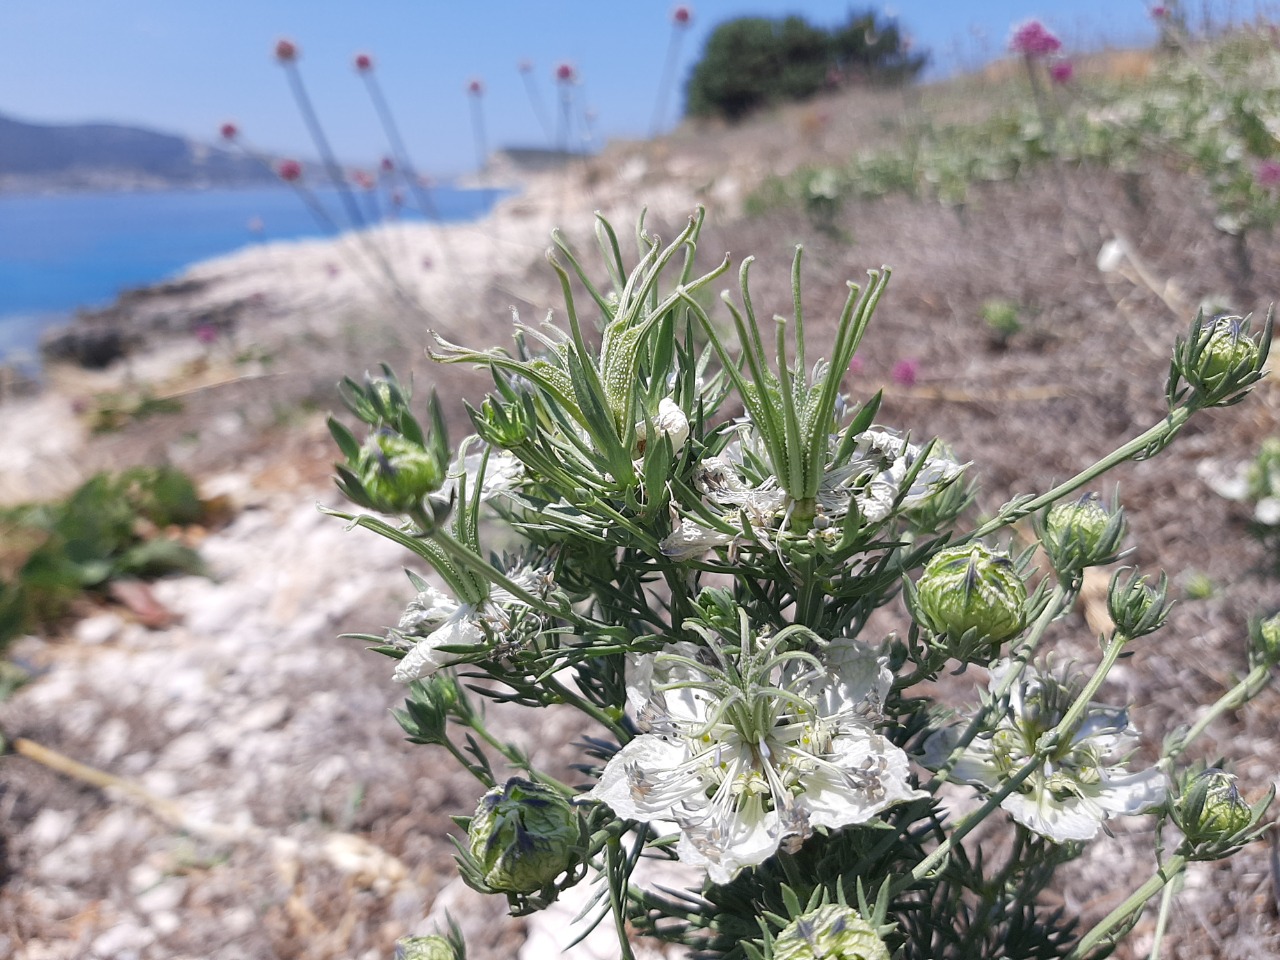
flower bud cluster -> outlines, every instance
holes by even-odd
[[[1055,571],[1065,580],[1075,580],[1086,567],[1104,565],[1116,560],[1127,529],[1123,512],[1114,505],[1109,509],[1103,506],[1095,494],[1087,493],[1077,500],[1056,504],[1047,511],[1040,523],[1040,541]]]
[[[485,793],[467,827],[466,850],[459,852],[463,878],[474,888],[485,893],[505,893],[515,901],[538,894],[547,902],[554,897],[557,877],[569,873],[566,883],[576,882],[573,869],[581,862],[585,823],[568,799],[550,787],[515,776]]]
[[[330,416],[329,429],[346,460],[337,466],[338,485],[348,498],[365,508],[388,514],[411,514],[422,525],[432,529],[445,521],[452,505],[447,499],[428,500],[445,482],[450,456],[447,433],[437,398],[433,394],[429,406],[432,429],[428,435],[409,409],[409,394],[384,364],[382,378],[367,375],[362,385],[347,377],[342,384],[342,398],[351,412],[373,430],[362,444],[349,429]]]
[[[1199,772],[1186,771],[1180,784],[1179,795],[1171,807],[1172,818],[1185,837],[1183,853],[1191,860],[1213,860],[1227,856],[1256,837],[1258,824],[1275,794],[1274,786],[1262,800],[1250,807],[1240,794],[1235,776],[1218,768],[1211,768]]]
[[[1196,408],[1232,405],[1244,397],[1245,391],[1262,377],[1272,338],[1273,315],[1269,314],[1260,338],[1256,339],[1250,334],[1250,318],[1230,315],[1220,316],[1208,321],[1197,316],[1186,340],[1179,340],[1174,353],[1167,392],[1171,407],[1184,402]]]
[[[969,646],[976,642],[988,654],[1022,630],[1026,620],[1027,590],[1014,561],[1007,555],[994,552],[979,542],[940,550],[927,564],[922,575],[908,595],[914,617],[920,625],[957,643]]]

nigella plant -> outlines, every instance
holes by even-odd
[[[413,558],[406,611],[394,626],[361,637],[396,662],[387,674],[409,694],[396,718],[413,742],[444,748],[479,781],[475,814],[457,816],[460,875],[476,889],[506,898],[515,915],[540,910],[577,884],[591,885],[581,922],[613,924],[623,958],[636,934],[687,944],[707,958],[1078,958],[1106,956],[1148,903],[1195,861],[1227,856],[1258,837],[1271,796],[1243,799],[1230,772],[1187,755],[1211,720],[1257,696],[1277,663],[1274,616],[1251,629],[1250,674],[1189,729],[1172,732],[1155,760],[1138,716],[1101,689],[1111,669],[1165,623],[1167,580],[1122,567],[1112,577],[1107,607],[1114,624],[1092,666],[1055,657],[1048,641],[1078,598],[1085,568],[1116,563],[1126,552],[1127,526],[1120,503],[1091,494],[1090,486],[1117,463],[1156,456],[1199,409],[1236,404],[1262,376],[1273,324],[1254,330],[1248,318],[1197,319],[1172,353],[1166,417],[1052,491],[1019,496],[976,527],[966,522],[976,470],[940,441],[921,442],[879,422],[880,395],[851,399],[840,388],[890,276],[884,268],[850,291],[821,358],[807,340],[797,251],[790,314],[766,336],[750,292],[748,258],[719,316],[705,293],[731,265],[696,266],[701,211],[666,245],[640,225],[634,260],[606,220],[595,226],[604,261],[601,284],[561,235],[549,257],[564,293],[563,319],[528,325],[517,317],[511,346],[465,346],[434,337],[434,358],[489,369],[495,387],[469,414],[475,433],[452,448],[435,395],[420,420],[408,388],[387,368],[341,388],[363,435],[331,418],[339,450],[338,485],[359,510],[336,515],[397,542]],[[1151,840],[1150,876],[1104,917],[1070,918],[1041,905],[1058,871],[1123,821]],[[485,699],[531,710],[556,704],[584,714],[576,774],[542,769],[486,724]],[[985,688],[969,705],[936,701],[940,673],[970,670]],[[685,885],[645,881],[647,858],[684,871]],[[405,944],[449,956],[462,955],[456,933]],[[1038,542],[1015,549],[1010,525],[1029,516]],[[900,633],[879,634],[873,612],[896,608]],[[984,825],[982,851],[967,838]]]

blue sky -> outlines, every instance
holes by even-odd
[[[301,48],[300,70],[335,148],[344,162],[372,164],[388,150],[372,104],[351,63],[358,50],[374,55],[380,82],[419,169],[442,175],[474,167],[476,152],[466,86],[472,76],[484,80],[483,114],[489,145],[546,145],[517,64],[527,58],[547,109],[555,107],[554,65],[566,60],[575,64],[583,84],[574,93],[595,112],[598,137],[636,137],[648,134],[672,36],[671,3],[661,0],[298,0],[0,0],[0,113],[36,121],[110,120],[215,140],[220,123],[233,119],[257,148],[288,155],[315,156],[281,70],[270,56],[277,37],[290,37]],[[899,0],[889,6],[906,32],[933,54],[935,75],[1000,54],[1012,23],[1038,16],[1074,48],[1151,42],[1156,36],[1141,0],[1058,0],[1054,2]],[[734,16],[800,14],[817,24],[833,26],[867,4],[844,0],[692,0],[693,21],[680,40],[677,76],[663,119],[667,127],[678,117],[683,81],[714,25]]]

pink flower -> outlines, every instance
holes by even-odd
[[[351,181],[358,187],[365,190],[371,190],[375,188],[376,184],[375,178],[371,174],[364,170],[354,170],[351,174]]]
[[[357,71],[362,73],[370,71],[373,67],[373,61],[371,56],[366,53],[358,53],[354,59],[354,64]]]
[[[279,63],[289,63],[295,61],[298,55],[298,49],[295,43],[290,40],[285,38],[280,38],[275,45],[274,55]]]
[[[230,141],[235,140],[239,133],[238,126],[233,122],[224,122],[220,128],[220,134],[223,139]]]
[[[298,181],[302,175],[302,166],[298,161],[291,159],[281,159],[276,165],[276,171],[278,176],[283,180],[290,183]]]
[[[890,376],[894,383],[904,386],[912,386],[916,383],[919,367],[918,361],[913,358],[905,358],[895,363],[891,370]]]
[[[1037,20],[1031,20],[1015,28],[1010,40],[1009,49],[1013,52],[1031,58],[1039,58],[1056,52],[1061,49],[1061,41],[1042,24]]]
[[[555,67],[555,76],[558,81],[564,83],[572,82],[575,76],[575,69],[569,62],[562,62]]]
[[[218,338],[218,330],[214,325],[207,323],[201,323],[196,326],[194,330],[194,334],[198,342],[207,345],[212,343]]]
[[[675,8],[672,15],[673,22],[678,26],[684,26],[688,25],[691,19],[691,11],[689,7],[681,5]]]
[[[383,172],[388,173],[393,172],[395,168],[394,160],[389,156],[384,156],[381,161],[381,168]]]
[[[470,95],[477,96],[483,95],[484,91],[484,83],[478,78],[473,78],[468,82],[467,90]]]
[[[1162,19],[1167,16],[1168,12],[1167,8],[1161,4],[1150,8],[1150,13],[1153,18]]]
[[[1280,186],[1280,161],[1268,159],[1260,162],[1257,166],[1255,172],[1255,178],[1258,185],[1265,188],[1270,189]]]
[[[526,58],[527,59],[522,59],[518,62],[517,67],[518,71],[523,74],[527,74],[532,72],[534,65],[531,60]]]
[[[1052,64],[1049,68],[1049,73],[1050,77],[1055,83],[1062,84],[1068,83],[1073,79],[1074,73],[1074,69],[1073,64],[1069,61],[1061,60]]]
[[[864,370],[865,364],[861,357],[855,356],[850,361],[847,372],[849,376],[854,377],[858,375]]]

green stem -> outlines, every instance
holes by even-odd
[[[1159,960],[1162,942],[1167,926],[1172,903],[1181,886],[1179,882],[1173,882],[1166,885],[1162,893],[1156,928],[1153,939],[1153,947],[1148,960]]]
[[[1104,657],[1051,735],[1055,746],[1071,739],[1092,700],[1121,654],[1129,639],[1121,634],[1115,633],[1104,653]]]
[[[1020,504],[1007,506],[989,521],[960,542],[983,538],[1052,503],[1073,492],[1119,464],[1129,460],[1152,447],[1161,448],[1184,426],[1192,411],[1189,407],[1181,406],[1172,410],[1167,418],[1117,449],[1101,460],[1046,493]]]
[[[1167,756],[1170,761],[1175,760],[1220,716],[1230,710],[1238,709],[1256,696],[1270,683],[1272,671],[1267,664],[1256,665],[1239,683],[1216,701],[1204,715],[1196,722],[1170,751]]]
[[[621,743],[631,740],[631,735],[610,716],[604,709],[597,706],[563,685],[555,676],[551,675],[545,678],[544,685],[565,703],[576,708],[602,725]]]
[[[1027,779],[1043,765],[1044,757],[1037,751],[1002,786],[998,791],[989,796],[982,806],[962,819],[947,838],[915,867],[909,878],[900,878],[891,893],[896,895],[914,883],[926,877],[948,857],[951,849],[960,843],[963,838],[981,823],[1011,794]]]
[[[1091,951],[1109,937],[1118,926],[1125,922],[1185,869],[1188,859],[1181,855],[1174,855],[1156,870],[1152,876],[1120,905],[1090,930],[1064,960],[1082,960]]]
[[[528,761],[512,746],[499,740],[477,721],[473,721],[470,728],[500,754],[508,763],[528,774],[532,778],[558,791],[567,798],[577,797],[578,792],[557,779],[534,769]]]

